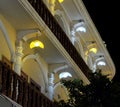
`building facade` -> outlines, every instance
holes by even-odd
[[[80,78],[85,84],[89,84],[89,72],[96,72],[97,69],[101,69],[103,74],[108,76],[111,80],[115,74],[115,67],[113,62],[107,50],[105,42],[102,39],[87,11],[82,1],[82,0],[45,0],[2,0],[0,3],[0,66],[0,80],[1,98],[1,102],[3,97],[13,104],[7,106],[10,107],[14,106],[18,107],[20,106],[27,107],[58,107],[52,102],[55,100],[67,99],[67,92],[64,86],[59,82],[63,78],[69,79]],[[5,104],[3,102],[2,106]]]

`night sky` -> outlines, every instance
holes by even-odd
[[[119,40],[120,36],[120,15],[119,17],[120,13],[120,3],[116,3],[120,0],[116,1],[117,0],[83,0],[84,3],[94,23],[103,40],[106,43],[108,51],[109,52],[112,59],[114,63],[116,68],[116,72],[117,72],[114,79],[118,81],[120,81],[120,38]]]

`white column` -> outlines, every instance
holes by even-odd
[[[81,56],[84,60],[85,62],[85,55],[83,47],[80,40],[80,37],[77,37],[77,41],[80,51]]]
[[[93,53],[88,53],[87,62],[88,65],[91,70],[93,70],[93,64],[92,55],[91,54]]]
[[[54,15],[55,11],[54,9],[55,7],[55,1],[57,0],[49,0],[49,5],[51,13]]]
[[[48,83],[48,96],[50,100],[53,100],[54,88],[54,74],[52,73],[49,74]]]
[[[71,32],[71,38],[70,38],[73,45],[74,45],[76,37],[75,32],[73,29]]]
[[[85,57],[84,52],[80,39],[80,37],[76,36],[75,32],[76,33],[74,30],[74,28],[71,32],[72,37],[71,38],[72,44],[75,46],[75,41],[77,44],[79,49],[79,53],[84,60],[85,62]],[[76,48],[77,47],[75,47],[75,48]]]
[[[20,40],[16,46],[15,58],[14,67],[14,71],[19,75],[21,75],[21,68],[22,62],[21,62],[23,54],[22,51],[23,51],[22,42]]]

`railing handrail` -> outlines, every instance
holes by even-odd
[[[42,107],[40,106],[45,107],[57,107],[59,106],[54,103],[54,102],[50,100],[44,95],[39,91],[37,89],[33,88],[31,84],[30,84],[26,81],[20,76],[11,69],[7,65],[0,61],[0,92],[10,98],[14,101],[23,106],[24,107]]]

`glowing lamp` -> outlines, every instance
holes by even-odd
[[[59,2],[60,3],[61,3],[65,0],[58,0]]]
[[[90,51],[88,52],[92,52],[96,54],[97,52],[97,48],[92,48],[88,50]]]
[[[86,28],[84,26],[80,26],[75,29],[77,30],[75,31],[80,32],[78,31],[83,32],[85,33],[86,32]]]
[[[30,44],[30,47],[31,49],[37,47],[44,49],[44,45],[41,41],[37,40],[34,41],[33,40]]]
[[[77,32],[81,31],[79,32],[84,32],[85,34],[86,30],[84,19],[83,21],[82,19],[78,21],[74,26],[75,31]]]
[[[62,79],[63,78],[72,77],[72,75],[68,72],[63,72],[59,74],[59,78]]]
[[[96,63],[98,64],[96,65],[101,66],[105,66],[107,64],[103,61],[100,61]]]

